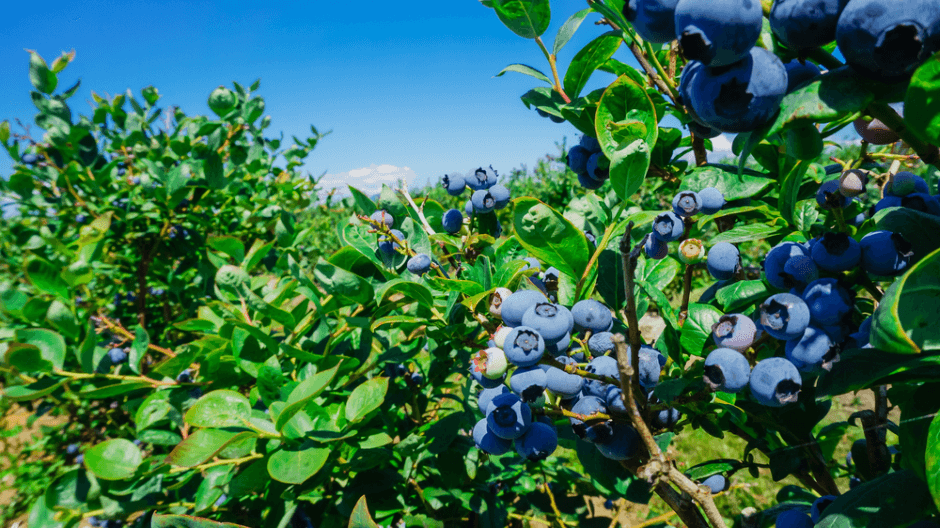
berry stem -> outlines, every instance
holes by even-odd
[[[652,64],[661,78],[662,78],[669,89],[669,93],[673,100],[678,99],[678,94],[677,87],[674,81],[668,74],[656,56],[655,50],[652,48],[652,44],[648,41],[644,41],[643,44],[644,49],[648,55]]]
[[[548,61],[553,75],[554,81],[553,89],[561,96],[566,103],[570,103],[572,101],[564,91],[558,74],[556,58],[554,54],[549,53],[540,36],[536,36],[535,40]]]

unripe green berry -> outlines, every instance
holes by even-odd
[[[702,262],[704,259],[706,254],[703,243],[699,240],[690,238],[681,242],[679,246],[679,260],[686,264],[696,264]]]
[[[223,114],[233,107],[234,107],[237,102],[237,96],[230,90],[223,86],[219,86],[209,95],[208,104],[212,111],[219,115]]]
[[[472,359],[475,371],[481,372],[483,376],[489,379],[497,379],[504,375],[508,366],[508,362],[502,349],[493,347],[479,351]]]

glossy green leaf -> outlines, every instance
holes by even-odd
[[[254,433],[249,431],[234,431],[218,429],[201,429],[194,432],[176,446],[166,458],[166,463],[176,466],[185,467],[194,467],[203,463],[215,456],[228,446],[258,436]]]
[[[734,312],[739,309],[753,304],[764,299],[768,296],[768,291],[764,282],[760,280],[748,280],[746,281],[738,281],[721,288],[716,292],[716,298],[723,308],[726,313]]]
[[[863,349],[849,349],[840,353],[840,360],[834,364],[832,370],[819,378],[817,389],[817,396],[834,396],[869,388],[895,380],[900,381],[928,381],[940,377],[940,356],[926,355],[892,354],[873,347]]]
[[[39,348],[35,346],[19,343],[8,343],[6,346],[6,351],[4,355],[4,363],[24,373],[29,373],[48,372],[53,370],[52,363],[44,359]]]
[[[658,136],[658,119],[653,102],[645,90],[628,75],[621,75],[606,89],[597,106],[595,125],[596,136],[604,154],[610,161],[610,183],[613,189],[621,199],[628,200],[640,189],[648,170],[653,146]]]
[[[727,231],[718,234],[708,239],[708,244],[713,245],[721,242],[736,243],[757,240],[763,240],[774,236],[786,230],[786,227],[754,223],[738,225]]]
[[[523,64],[510,64],[493,77],[499,77],[508,72],[515,72],[525,74],[552,85],[552,81],[543,73],[536,68]]]
[[[363,495],[357,501],[352,513],[347,528],[379,528],[370,515],[365,495]]]
[[[538,200],[527,196],[513,200],[514,226],[516,239],[533,256],[544,262],[550,262],[562,273],[579,278],[587,268],[590,254],[587,241],[582,232],[561,214]]]
[[[76,468],[58,477],[45,491],[44,497],[48,507],[55,509],[81,509],[86,503],[100,498],[101,488],[93,474],[86,472],[84,468]]]
[[[345,415],[347,420],[352,423],[358,422],[371,412],[380,407],[384,401],[388,388],[389,377],[378,377],[371,379],[356,387],[350,395],[346,404]]]
[[[931,352],[940,349],[940,325],[936,325],[936,317],[940,310],[940,250],[937,250],[914,265],[888,289],[872,316],[871,343],[874,348],[901,354],[915,354],[923,352]]]
[[[940,218],[909,208],[902,207],[884,209],[875,214],[873,218],[878,230],[885,230],[900,234],[911,243],[915,259],[920,259],[940,248]]]
[[[66,351],[66,343],[64,338],[59,334],[51,330],[38,328],[33,328],[29,329],[19,329],[15,331],[16,342],[37,347],[41,354],[42,358],[52,364],[54,368],[59,369],[63,368]]]
[[[856,73],[848,65],[827,72],[785,96],[780,105],[780,112],[764,137],[774,134],[794,123],[809,121],[820,123],[834,121],[846,114],[862,110],[874,99],[874,95],[863,84]]]
[[[322,287],[329,293],[350,303],[367,305],[375,296],[371,284],[361,277],[329,263],[321,257],[314,268],[314,275]]]
[[[115,438],[99,443],[84,453],[84,462],[86,467],[97,477],[104,480],[122,480],[132,477],[143,460],[139,448],[127,439]]]
[[[727,201],[749,198],[758,194],[774,183],[773,179],[746,174],[739,175],[732,171],[716,166],[704,166],[695,168],[683,177],[679,190],[691,190],[697,192],[707,187],[713,187],[721,191]]]
[[[904,122],[912,132],[923,140],[935,145],[940,144],[940,53],[936,53],[919,66],[912,76],[904,101],[905,105]]]
[[[249,400],[239,393],[229,390],[216,390],[202,396],[186,413],[184,418],[186,423],[198,427],[218,427],[245,426],[251,412]]]
[[[622,42],[621,33],[617,31],[610,31],[596,37],[577,53],[572,60],[565,74],[563,84],[566,95],[572,99],[578,97],[593,73],[610,59],[620,46]]]
[[[67,283],[59,276],[61,269],[49,262],[39,257],[34,257],[27,262],[25,267],[26,275],[29,281],[37,288],[43,292],[58,296],[63,299],[69,299]]]
[[[704,356],[703,349],[711,334],[713,326],[723,314],[720,310],[709,305],[690,303],[688,310],[688,316],[681,329],[680,342],[683,348],[689,353],[696,356]]]
[[[548,27],[551,15],[549,0],[492,0],[492,6],[502,23],[517,35],[524,38],[533,39],[543,34]]]
[[[785,220],[791,225],[795,225],[794,216],[799,190],[803,182],[807,170],[811,164],[811,161],[799,160],[796,164],[785,176],[780,183],[778,205],[778,209]]]
[[[565,46],[577,30],[587,15],[593,11],[589,8],[586,8],[571,15],[559,29],[556,35],[553,45],[553,54],[557,55],[560,50]],[[569,97],[573,97],[570,93]]]
[[[67,380],[45,377],[33,383],[25,385],[16,385],[8,387],[2,387],[0,394],[6,399],[13,401],[26,401],[43,397],[53,392],[60,387],[65,384]]]
[[[320,394],[329,384],[333,379],[341,365],[336,365],[328,370],[320,371],[304,380],[294,388],[288,397],[285,409],[278,415],[275,426],[279,431],[285,426],[290,419],[307,405],[307,403]]]
[[[794,226],[801,231],[808,233],[819,218],[819,211],[815,199],[809,199],[797,202],[792,215],[792,221]]]
[[[224,523],[202,518],[183,515],[155,514],[151,517],[150,528],[248,528],[247,526],[230,523]]]
[[[815,526],[819,528],[854,528],[884,526],[905,526],[934,513],[934,505],[926,485],[911,471],[903,470],[888,474],[864,483],[840,496],[826,508],[825,514]]]
[[[269,473],[274,480],[289,484],[301,484],[310,478],[323,467],[329,457],[331,449],[317,446],[311,442],[307,442],[298,448],[283,448],[273,453],[268,459],[267,468]]]
[[[37,90],[46,94],[50,94],[55,90],[58,81],[57,76],[48,66],[44,59],[37,53],[31,50],[26,50],[30,53],[29,74],[30,82]]]

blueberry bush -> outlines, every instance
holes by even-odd
[[[91,526],[481,526],[576,525],[588,513],[579,495],[607,497],[606,508],[650,503],[667,512],[642,526],[823,528],[936,526],[940,501],[940,324],[940,8],[934,0],[901,3],[722,0],[590,0],[561,26],[549,50],[542,38],[553,14],[548,0],[481,0],[510,31],[537,44],[551,73],[520,63],[504,68],[546,83],[522,95],[524,105],[581,131],[577,145],[562,147],[563,170],[504,177],[483,162],[423,193],[386,187],[375,197],[350,187],[351,199],[316,202],[317,180],[297,170],[325,133],[287,143],[267,137],[260,83],[215,88],[207,99],[214,116],[188,116],[177,108],[160,109],[157,89],[94,99],[93,117],[74,118],[67,103],[78,84],[56,95],[58,75],[75,57],[66,52],[50,65],[31,51],[29,73],[41,139],[0,123],[0,141],[15,162],[13,174],[0,182],[20,213],[0,223],[0,352],[4,406],[67,417],[39,446],[53,461],[44,474],[4,471],[47,481],[18,495],[30,528]],[[770,506],[730,511],[715,504],[736,475],[767,475],[778,485]],[[688,459],[673,444],[699,431],[718,439],[740,438],[744,449],[732,457]],[[605,27],[561,70],[557,54],[589,17]],[[870,390],[873,404],[844,419],[829,419],[835,397]],[[734,133],[734,161],[712,164],[705,157],[720,133]],[[651,339],[641,334],[640,319],[656,312],[665,328]],[[835,447],[855,430],[860,434],[843,462]],[[583,93],[594,74],[615,76],[605,88]],[[637,69],[612,57],[623,47],[637,59]],[[856,131],[849,145],[832,141],[841,130]],[[847,64],[831,54],[838,44]]]

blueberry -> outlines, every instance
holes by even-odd
[[[474,369],[480,371],[485,378],[496,379],[503,377],[509,364],[504,352],[501,348],[490,347],[479,351],[471,359]]]
[[[82,214],[78,214],[75,218],[76,223],[79,224],[85,223],[87,219],[86,215]]]
[[[924,179],[906,170],[896,173],[884,190],[885,196],[893,196],[902,197],[912,193],[920,193],[929,194],[928,185]]]
[[[124,168],[119,168],[117,172],[117,175],[120,176],[124,176],[126,173],[126,169]]]
[[[554,267],[548,267],[543,274],[543,281],[548,282],[552,281],[557,282],[559,278],[560,273],[558,269]]]
[[[612,352],[614,350],[614,346],[611,340],[612,334],[610,331],[593,334],[588,341],[588,348],[593,356],[598,356],[605,355]]]
[[[376,222],[380,222],[385,224],[389,228],[394,227],[394,217],[384,209],[374,211],[370,217],[370,219]]]
[[[876,203],[873,209],[873,213],[876,213],[884,209],[892,207],[902,207],[903,205],[901,197],[895,196],[890,196],[886,195],[880,200]]]
[[[420,385],[425,381],[423,376],[420,372],[416,371],[410,374],[406,379],[411,385],[416,386]]]
[[[789,403],[796,402],[801,388],[802,380],[798,370],[794,364],[785,358],[771,357],[758,362],[751,373],[749,384],[752,396],[760,404],[771,407],[781,407]]]
[[[442,216],[442,225],[445,231],[451,234],[455,234],[459,232],[463,223],[463,216],[458,209],[448,209]]]
[[[527,325],[521,325],[514,328],[506,337],[503,347],[507,360],[514,365],[521,367],[526,367],[536,365],[543,355],[546,347],[546,343],[540,332],[536,329]]]
[[[881,0],[852,0],[845,8],[839,18],[836,31],[836,41],[848,64],[859,73],[875,80],[890,83],[905,80],[938,46],[936,28],[940,21],[940,12],[932,0],[917,0],[886,6]]]
[[[598,356],[593,358],[584,370],[590,373],[613,378],[619,380],[619,373],[617,361],[614,357],[608,356]],[[587,395],[591,395],[602,399],[606,397],[608,384],[602,381],[593,379],[585,379],[583,391]]]
[[[730,483],[724,475],[720,474],[715,474],[700,482],[708,488],[712,494],[716,494],[726,490],[730,487]]]
[[[481,166],[472,173],[469,173],[464,177],[467,187],[475,191],[487,189],[496,184],[498,180],[495,174],[490,174],[484,169]]]
[[[861,227],[862,223],[868,218],[864,212],[861,212],[851,219],[847,219],[847,223],[857,228]]]
[[[522,317],[522,325],[533,328],[544,340],[546,345],[558,343],[564,336],[572,330],[574,321],[570,311],[562,305],[548,302],[540,302],[528,308]]]
[[[596,152],[589,157],[586,164],[586,175],[591,179],[598,182],[605,182],[609,177],[609,169],[600,167],[601,162],[606,159],[602,152]]]
[[[765,257],[762,265],[766,276],[767,282],[778,289],[787,290],[793,286],[785,274],[785,265],[792,258],[799,256],[806,256],[810,253],[801,245],[793,242],[782,242],[770,249]]]
[[[80,454],[76,456],[74,462],[77,464],[82,464],[84,460],[84,458],[83,454]]]
[[[698,137],[708,139],[712,139],[721,135],[721,131],[712,128],[697,121],[693,121],[688,124],[690,133]],[[690,115],[692,115],[694,119],[698,119],[696,115],[690,109]],[[714,213],[705,213],[709,215]],[[687,107],[688,111],[691,107]]]
[[[913,256],[912,245],[901,234],[882,230],[872,232],[864,236],[859,243],[861,248],[861,267],[866,271],[875,275],[884,276],[893,276],[901,274],[909,265]]]
[[[862,483],[861,479],[858,478],[853,476],[854,477],[850,477],[849,486],[850,484],[850,490],[855,488]]]
[[[833,363],[839,361],[839,347],[831,339],[827,333],[820,328],[809,325],[801,338],[786,341],[786,358],[797,367],[798,371],[815,374],[820,374],[831,369]]]
[[[750,318],[740,314],[728,314],[721,317],[712,327],[713,340],[718,347],[723,348],[729,348],[741,352],[743,352],[749,348],[755,339],[757,329],[755,324]]]
[[[589,243],[593,245],[596,249],[597,245],[597,241],[596,238],[592,232],[589,230],[585,230],[587,231],[584,231],[585,236]]]
[[[79,449],[79,445],[72,443],[74,444],[69,444],[66,448],[66,453],[69,455],[73,455],[77,454]]]
[[[898,135],[881,121],[867,116],[862,116],[853,121],[853,126],[860,137],[864,140],[875,145],[886,145],[895,143],[901,139]]]
[[[868,175],[867,171],[856,169],[852,169],[842,173],[839,178],[839,190],[842,195],[848,197],[855,197],[865,192],[865,187],[868,181]]]
[[[576,374],[570,374],[556,367],[550,366],[545,366],[546,388],[553,393],[565,399],[571,398],[576,395],[582,390],[584,382],[584,378]],[[565,356],[558,356],[556,359],[560,362],[568,364],[575,361]]]
[[[392,239],[383,235],[379,237],[378,246],[379,250],[387,254],[393,254],[396,250],[400,248],[400,245]],[[396,229],[391,229],[390,232],[399,240],[404,240],[404,233]]]
[[[657,386],[662,369],[665,365],[667,359],[656,349],[647,345],[641,345],[639,353],[639,378],[640,384],[645,390]],[[632,353],[629,347],[627,349],[627,356],[632,363]],[[619,380],[619,370],[617,376]]]
[[[495,397],[504,394],[511,394],[510,390],[500,382],[499,384],[492,388],[486,388],[478,394],[477,400],[478,410],[485,415],[489,404]]]
[[[520,396],[524,402],[533,402],[544,393],[547,381],[545,370],[538,365],[515,368],[510,377],[510,386],[511,390]]]
[[[819,522],[823,514],[825,509],[837,499],[837,497],[833,495],[827,495],[818,498],[813,502],[811,510],[811,519],[814,524]]]
[[[517,453],[524,458],[528,460],[535,461],[543,460],[552,454],[558,448],[558,436],[556,430],[551,426],[541,422],[534,422],[522,436],[516,439],[514,443]]]
[[[118,348],[113,348],[108,352],[108,356],[112,364],[116,365],[122,363],[127,360],[128,356],[124,349]]]
[[[788,293],[782,293],[771,296],[760,305],[760,322],[764,330],[777,339],[788,340],[802,336],[810,321],[810,311],[806,303],[798,296]]]
[[[737,63],[723,68],[705,68],[695,74],[690,82],[691,104],[703,124],[720,131],[737,133],[751,131],[770,121],[777,113],[787,87],[787,73],[782,63],[773,53],[755,46],[744,59]],[[697,2],[704,0],[679,0]]]
[[[132,180],[132,184],[137,185],[139,185],[141,182],[141,178],[139,177],[133,177]]]
[[[718,390],[730,393],[735,393],[740,391],[748,384],[751,373],[751,367],[747,360],[739,351],[729,348],[719,348],[709,353],[704,364],[704,382],[713,390]]]
[[[740,256],[738,248],[732,244],[727,242],[720,242],[712,247],[708,252],[706,264],[709,272],[715,279],[722,280],[731,279],[740,268]]]
[[[35,165],[39,160],[39,155],[32,153],[27,153],[21,156],[21,160],[23,164],[30,165]]]
[[[657,428],[670,428],[675,426],[679,421],[681,417],[681,413],[675,408],[670,408],[668,409],[664,409],[654,413],[651,420],[652,425]]]
[[[611,499],[607,499],[604,504],[604,507],[609,510],[612,510],[614,507],[614,501]]]
[[[783,44],[794,51],[811,49],[827,44],[835,39],[837,21],[848,0],[776,0],[773,4],[769,17],[771,30]]]
[[[832,179],[821,184],[816,194],[816,198],[817,204],[826,209],[831,209],[832,207],[843,208],[847,206],[850,202],[849,198],[843,195],[840,191],[840,184],[838,179]]]
[[[629,412],[624,401],[623,396],[622,388],[614,385],[608,385],[606,389],[606,394],[604,399],[608,405],[609,411],[619,413],[627,413]]]
[[[778,528],[813,528],[813,522],[809,516],[797,510],[786,510],[778,515],[775,522],[775,526]]]
[[[585,329],[595,333],[607,331],[612,321],[612,315],[610,309],[601,302],[591,299],[585,299],[574,304],[571,310],[571,314],[574,320],[575,328],[577,330]]]
[[[191,398],[198,399],[202,397],[203,395],[203,391],[201,387],[195,387],[188,392],[188,394]]]
[[[492,212],[496,207],[496,202],[495,198],[488,189],[475,190],[471,196],[471,202],[476,213],[482,214]]]
[[[591,154],[587,149],[579,145],[575,145],[567,152],[567,165],[575,174],[583,174],[587,173],[587,161]]]
[[[611,439],[613,433],[611,420],[593,420],[589,423],[583,421],[572,416],[569,420],[573,430],[579,437],[592,443],[605,442]],[[572,406],[571,411],[574,413],[587,416],[597,413],[607,414],[607,408],[602,398],[591,395],[586,395],[582,397]]]
[[[745,58],[759,38],[762,26],[762,11],[760,3],[749,0],[723,0],[719,2],[704,0],[679,0],[675,7],[675,24],[676,36],[686,58],[702,62],[705,65],[714,67],[731,65]]]
[[[870,334],[872,317],[870,316],[864,320],[857,330],[857,331],[848,336],[848,340],[844,345],[845,348],[861,348],[870,343]]]
[[[476,447],[482,451],[491,455],[498,456],[510,451],[513,446],[511,441],[497,436],[490,431],[487,425],[487,419],[483,418],[476,423],[473,429],[472,434]]]
[[[660,44],[670,42],[676,38],[675,19],[675,12],[677,0],[630,0],[624,4],[622,12],[626,20],[632,24],[633,30],[645,40],[655,44]]]
[[[654,236],[650,235],[650,236],[645,237],[644,247],[644,251],[647,257],[651,259],[660,260],[666,257],[669,252],[668,244],[665,242]]]
[[[464,211],[465,213],[468,217],[473,215],[474,214],[474,210],[473,206],[472,201],[468,199],[465,203]]]
[[[725,205],[725,200],[722,192],[716,188],[712,187],[707,187],[697,192],[701,202],[701,213],[704,214],[709,215],[717,213]]]
[[[685,227],[682,218],[670,211],[659,215],[654,219],[652,236],[664,242],[669,242],[677,240],[683,235]]]
[[[783,273],[787,283],[794,288],[802,289],[809,283],[817,279],[819,274],[817,265],[811,257],[804,255],[791,257],[784,266]]]
[[[823,278],[810,283],[805,289],[802,297],[809,309],[811,321],[821,326],[830,326],[838,324],[853,308],[853,297],[846,289],[839,285],[837,280],[833,278]]]
[[[182,383],[188,383],[192,382],[192,373],[190,369],[186,369],[177,376],[176,381]]]
[[[97,517],[93,516],[87,518],[86,521],[89,525],[90,526],[94,528],[98,528],[102,526],[103,523]]]
[[[427,254],[419,253],[409,259],[406,266],[409,271],[415,274],[422,275],[430,270],[431,264],[431,259]]]
[[[590,190],[597,190],[603,186],[604,182],[603,180],[597,180],[593,179],[585,173],[577,175],[578,183],[584,188]]]
[[[642,449],[642,442],[639,435],[633,427],[623,422],[613,422],[610,438],[605,441],[595,442],[596,447],[604,457],[614,460],[627,460],[637,455]]]
[[[499,395],[493,398],[487,407],[486,413],[487,419],[487,425],[490,431],[497,436],[509,440],[513,440],[522,436],[531,425],[531,411],[528,405],[523,402],[519,396],[510,393]]]
[[[460,196],[466,188],[466,180],[461,176],[452,176],[444,174],[441,184],[451,196]]]
[[[675,195],[672,201],[673,212],[680,217],[690,217],[700,212],[702,208],[702,200],[698,193],[691,191],[683,191]]]
[[[821,74],[819,67],[811,62],[806,61],[801,64],[799,60],[795,59],[785,64],[788,79],[787,88],[787,93],[790,93],[805,82]]]
[[[579,145],[585,149],[590,153],[600,152],[601,146],[596,138],[588,135],[583,135],[580,140]]]
[[[901,206],[907,208],[916,210],[928,214],[936,216],[940,216],[940,202],[937,197],[918,192],[909,194],[901,198]]]
[[[504,186],[500,184],[496,184],[489,188],[489,192],[495,202],[495,209],[502,209],[506,207],[510,201],[511,195],[510,191]]]
[[[813,248],[811,255],[817,266],[825,271],[836,272],[847,271],[857,266],[861,258],[861,245],[845,233],[829,232],[825,234]]]

